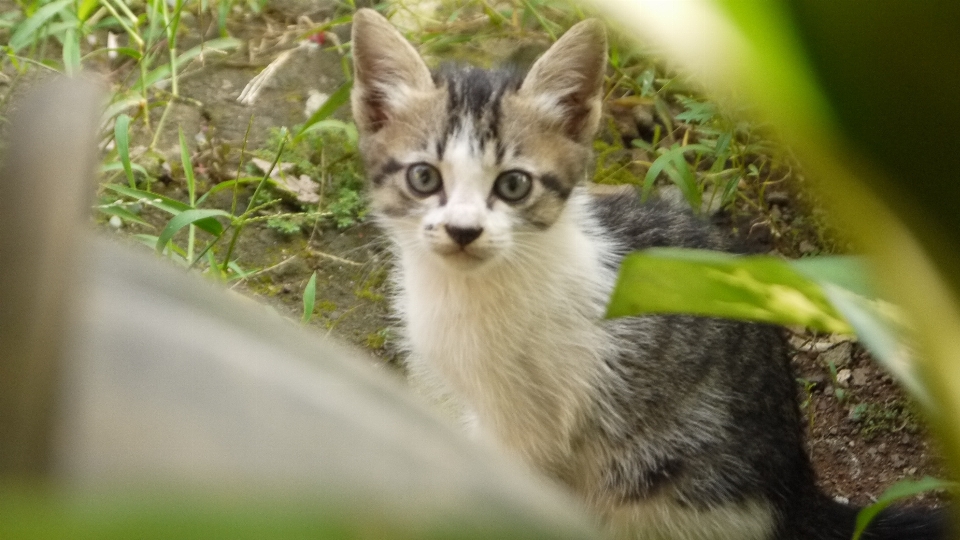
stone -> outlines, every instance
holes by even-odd
[[[832,364],[835,368],[839,369],[847,367],[852,359],[853,345],[852,341],[843,341],[821,353],[820,357],[824,364],[828,365]]]
[[[851,383],[854,386],[863,386],[867,384],[869,380],[869,370],[866,368],[860,367],[862,368],[856,368],[852,370],[852,374]]]

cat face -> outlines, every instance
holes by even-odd
[[[427,253],[457,268],[470,269],[510,256],[555,223],[575,185],[583,178],[599,117],[606,44],[602,25],[589,20],[572,27],[524,76],[516,72],[446,67],[432,74],[410,44],[382,16],[371,10],[359,10],[355,16],[353,34],[355,69],[353,112],[361,136],[360,147],[370,180],[371,208],[404,250]]]

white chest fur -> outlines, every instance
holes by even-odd
[[[493,267],[467,273],[450,267],[435,258],[411,252],[401,252],[400,294],[397,302],[406,326],[405,334],[410,350],[409,369],[419,378],[441,383],[463,404],[476,421],[479,432],[546,469],[569,466],[571,438],[593,400],[597,374],[610,344],[599,323],[614,274],[600,262],[610,248],[595,235],[584,231],[582,204],[571,201],[562,217],[551,228],[524,242],[524,252],[508,261],[494,261]]]

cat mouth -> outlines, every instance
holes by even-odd
[[[491,258],[491,254],[486,252],[486,250],[478,250],[469,246],[465,247],[453,246],[444,246],[433,249],[444,261],[460,266],[475,266],[487,261]]]

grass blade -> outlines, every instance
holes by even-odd
[[[100,168],[101,173],[106,173],[124,170],[123,164],[116,161],[103,163]],[[130,167],[131,165],[132,170],[139,173],[145,177],[149,177],[148,173],[144,167],[138,164],[131,162]]]
[[[310,127],[332,115],[338,109],[349,100],[352,85],[352,81],[347,81],[331,94],[319,109],[313,113],[296,134],[293,139],[294,143],[298,142],[304,134]]]
[[[312,317],[315,305],[316,291],[316,271],[314,271],[307,283],[303,295],[303,304],[304,308],[302,320],[302,324],[307,324]]]
[[[238,48],[243,44],[240,40],[233,38],[217,38],[196,46],[182,53],[178,56],[172,62],[176,67],[180,67],[198,56],[202,53],[217,52],[223,52]],[[171,63],[166,63],[149,72],[144,81],[144,86],[151,86],[171,75]]]
[[[77,16],[80,21],[86,21],[94,12],[99,4],[99,0],[81,0],[77,9]]]
[[[189,149],[186,143],[185,137],[181,126],[178,126],[178,131],[182,164],[187,184],[188,191],[189,205],[194,208],[196,207],[196,182]],[[188,259],[192,264],[193,260],[195,240],[195,227],[191,224],[189,231],[188,245],[187,249]]]
[[[151,224],[121,206],[115,205],[102,205],[97,206],[97,210],[104,214],[111,216],[117,216],[126,221],[137,223],[144,226],[153,227]]]
[[[10,39],[8,45],[15,53],[35,41],[36,37],[36,32],[63,9],[72,4],[74,0],[58,0],[42,7],[29,17],[25,18],[17,27]]]
[[[127,114],[123,113],[117,117],[115,124],[115,138],[118,155],[131,188],[136,188],[136,184],[131,164],[129,153],[129,128],[130,118]]]
[[[62,56],[66,73],[71,76],[75,74],[80,70],[81,64],[79,34],[76,28],[68,28],[65,32],[62,43]]]
[[[228,213],[224,211],[215,209],[190,209],[179,214],[173,217],[158,237],[155,248],[158,252],[162,252],[163,249],[176,233],[182,228],[202,220],[207,220],[218,224],[219,229],[211,233],[217,236],[221,235],[223,231],[223,226],[213,218],[218,217],[225,217],[229,219],[233,217]]]
[[[181,160],[187,184],[189,201],[190,206],[194,208],[196,201],[196,187],[195,176],[193,168],[188,145],[186,143],[185,136],[181,125],[178,129],[180,148]]]

